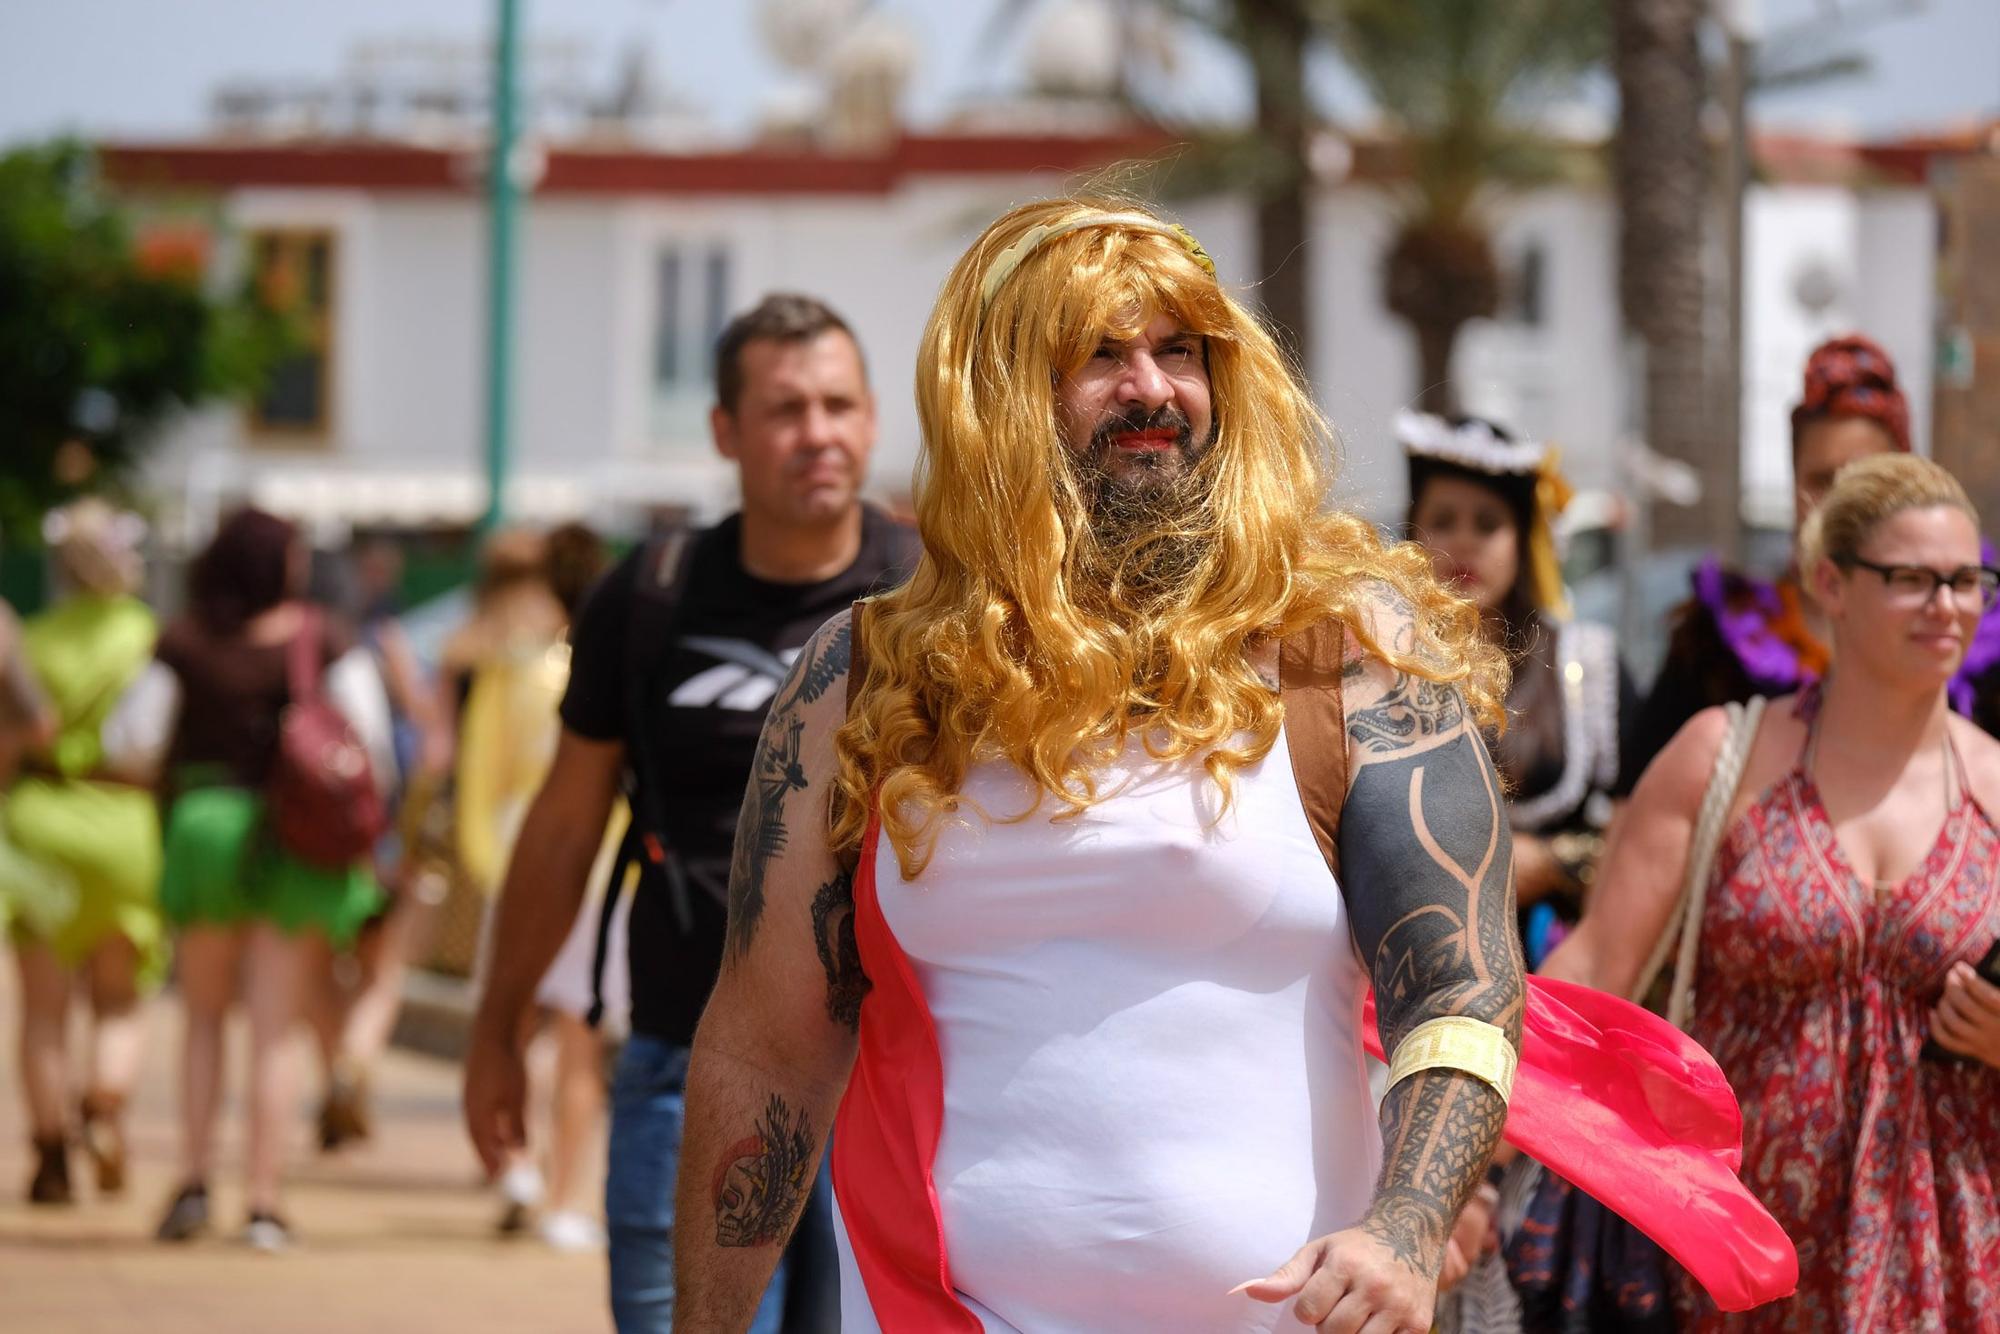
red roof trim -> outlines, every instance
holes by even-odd
[[[1074,172],[1160,151],[1171,142],[1163,136],[988,136],[908,136],[880,155],[834,155],[775,149],[699,154],[561,149],[548,154],[537,194],[885,194],[912,174],[1014,174],[1039,171]],[[467,191],[476,186],[478,165],[472,153],[404,145],[212,144],[162,145],[105,145],[101,151],[106,174],[116,183],[134,189],[221,189],[251,187],[349,188],[382,191]]]
[[[1089,135],[907,134],[879,154],[834,155],[779,148],[684,154],[630,150],[559,149],[548,153],[537,194],[810,195],[882,195],[912,176],[1050,173],[1073,174],[1172,151],[1176,141],[1160,131]],[[400,144],[197,143],[105,145],[101,151],[106,172],[114,182],[132,189],[221,189],[264,187],[466,192],[478,187],[478,164],[471,150],[449,150]],[[1913,185],[1925,182],[1933,159],[1979,150],[1985,133],[1976,130],[1859,144],[1777,132],[1756,137],[1759,166],[1781,180],[1851,180],[1859,172]],[[1405,170],[1393,145],[1356,140],[1348,180],[1393,180]]]
[[[402,146],[234,145],[106,145],[99,152],[105,173],[114,183],[131,188],[229,188],[247,186],[389,189],[393,190],[460,190],[468,188],[471,178],[462,154]]]

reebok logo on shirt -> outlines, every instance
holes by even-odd
[[[684,647],[718,660],[718,664],[687,678],[668,695],[671,707],[700,708],[714,707],[747,712],[763,710],[773,696],[802,649],[794,648],[775,654],[757,644],[741,639],[689,635],[680,641]]]

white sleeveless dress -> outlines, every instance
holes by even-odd
[[[1008,820],[1033,804],[1033,786],[1009,764],[977,766],[924,874],[906,883],[885,840],[874,851],[879,913],[912,972],[936,1032],[944,1114],[930,1177],[952,1289],[987,1330],[1015,1334],[1268,1331],[1296,1327],[1287,1308],[1227,1294],[1237,1283],[1269,1273],[1308,1240],[1353,1224],[1368,1205],[1382,1152],[1359,1026],[1367,979],[1351,938],[1344,901],[1308,826],[1282,732],[1270,756],[1239,774],[1228,810],[1198,762],[1158,763],[1135,741],[1099,789],[1112,794],[1076,818]],[[850,1334],[887,1328],[875,1313],[845,1225],[841,1226],[844,1329]],[[870,1183],[838,1180],[836,1200]]]

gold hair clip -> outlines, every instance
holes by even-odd
[[[1169,224],[1169,230],[1210,277],[1216,277],[1216,266],[1212,258],[1194,235],[1178,222]]]

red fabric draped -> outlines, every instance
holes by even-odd
[[[1742,1118],[1734,1095],[1716,1063],[1703,1048],[1657,1015],[1617,997],[1570,983],[1535,976],[1529,983],[1520,1060],[1505,1132],[1506,1141],[1565,1178],[1640,1229],[1679,1262],[1724,1311],[1741,1311],[1792,1294],[1798,1283],[1797,1251],[1775,1220],[1740,1180]],[[1364,1010],[1365,1040],[1372,1054],[1382,1057],[1372,992]]]
[[[910,964],[882,916],[874,874],[880,821],[871,815],[853,885],[855,938],[871,988],[864,1002],[857,1060],[837,1115],[831,1150],[833,1185],[854,1257],[879,1325],[883,1330],[979,1333],[982,1323],[955,1297],[931,1173],[943,1119],[941,1055],[929,1009]]]

